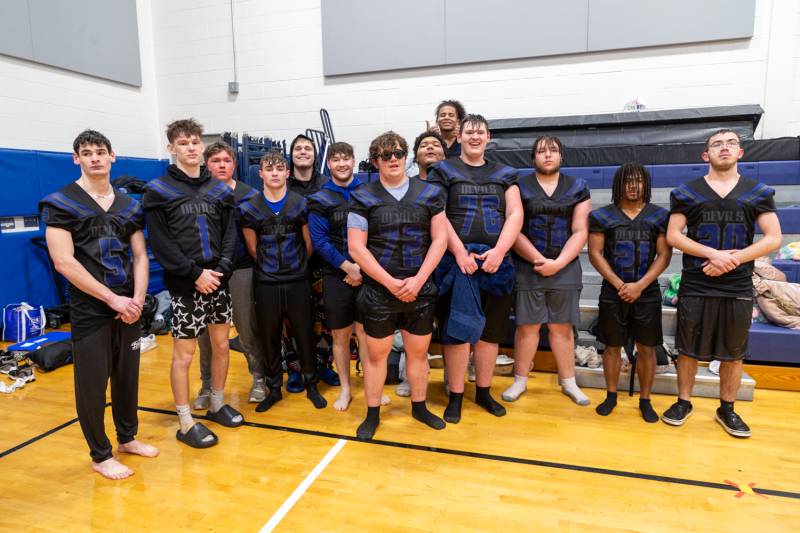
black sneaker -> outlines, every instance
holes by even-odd
[[[726,432],[735,437],[744,438],[750,437],[752,433],[749,427],[733,410],[729,410],[719,407],[716,412],[715,420],[721,425]]]
[[[683,404],[680,402],[676,402],[662,414],[662,420],[666,423],[675,426],[681,426],[692,413],[692,408],[691,404]]]

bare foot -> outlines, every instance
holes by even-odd
[[[111,458],[99,463],[92,462],[92,469],[108,479],[119,480],[132,476],[135,472],[112,457]]]
[[[333,406],[335,410],[339,411],[343,411],[347,410],[352,399],[352,397],[349,390],[341,390],[338,397],[334,402]]]
[[[119,452],[133,454],[151,458],[159,455],[159,451],[156,447],[149,445],[137,440],[132,440],[132,441],[119,445],[118,448]]]
[[[391,401],[388,395],[383,394],[381,398],[381,404],[382,406],[389,405]]]

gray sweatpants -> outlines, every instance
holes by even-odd
[[[265,372],[265,364],[264,353],[260,337],[256,332],[256,321],[253,291],[253,274],[251,268],[243,268],[234,271],[228,283],[231,297],[233,312],[233,323],[238,333],[241,344],[244,349],[249,371],[254,378],[264,378]],[[204,388],[211,389],[211,359],[212,351],[208,333],[204,332],[198,339],[200,354],[201,379]]]

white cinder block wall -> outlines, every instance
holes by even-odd
[[[322,74],[320,0],[234,0],[240,95],[228,96],[226,83],[233,78],[230,0],[172,0],[152,4],[159,108],[162,122],[191,115],[203,122],[210,133],[231,130],[288,139],[309,127],[320,128],[318,108],[328,108],[337,139],[355,144],[358,158],[365,158],[369,141],[377,134],[391,127],[411,140],[423,129],[425,119],[432,119],[433,108],[443,98],[461,99],[469,111],[479,112],[490,118],[618,112],[632,97],[639,97],[651,109],[660,109],[757,103],[767,110],[757,135],[765,138],[800,134],[800,2],[789,0],[757,0],[754,37],[748,41],[733,41],[431,68],[326,78]],[[465,46],[480,46],[479,34],[465,35]],[[358,39],[358,27],[354,24],[352,38]],[[363,46],[380,46],[366,41]]]
[[[176,118],[192,116],[203,122],[209,134],[230,130],[288,139],[309,127],[320,128],[319,108],[329,109],[337,139],[354,143],[359,159],[364,158],[369,141],[377,134],[392,127],[411,141],[423,128],[440,99],[455,98],[489,118],[619,112],[627,100],[638,97],[653,109],[756,103],[767,109],[757,135],[763,137],[800,135],[800,2],[793,0],[757,0],[754,39],[746,40],[430,68],[328,78],[323,77],[319,0],[234,0],[240,94],[234,97],[227,94],[227,82],[233,79],[230,0],[137,0],[143,86],[135,88],[0,55],[0,147],[67,151],[76,132],[91,126],[109,134],[120,156],[165,157],[164,124]],[[480,46],[479,36],[465,34],[466,46]],[[354,23],[352,39],[360,38]]]
[[[23,60],[0,55],[0,147],[70,152],[73,140],[78,133],[86,128],[98,129],[109,137],[115,150],[119,155],[151,158],[162,157],[161,142],[156,133],[160,130],[156,92],[150,1],[137,1],[138,24],[142,73],[142,87],[134,87]]]

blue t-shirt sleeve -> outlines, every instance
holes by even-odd
[[[360,215],[351,211],[348,215],[347,225],[348,229],[354,228],[355,229],[359,229],[363,231],[368,231],[368,223],[367,219]]]
[[[337,250],[335,246],[331,243],[329,235],[330,229],[329,221],[324,217],[312,211],[308,217],[308,225],[313,248],[322,258],[337,269],[347,258]]]

